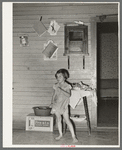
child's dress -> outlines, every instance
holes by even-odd
[[[62,90],[58,88],[59,86],[59,85],[57,82],[53,87],[54,91],[55,89],[56,94],[54,98],[53,104],[51,112],[53,114],[57,112],[58,113],[63,114],[68,107],[68,105],[70,101],[69,97],[71,96],[68,97],[64,94]],[[65,82],[63,86],[64,87],[60,87],[65,91],[67,91],[67,89],[71,89],[71,86],[67,83]]]

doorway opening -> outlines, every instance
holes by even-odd
[[[97,25],[97,84],[98,94],[97,92],[98,98],[98,108],[97,113],[98,111],[97,118],[97,123],[98,127],[117,127],[118,125],[118,80],[118,22],[106,22],[102,23],[98,22]]]

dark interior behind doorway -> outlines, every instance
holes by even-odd
[[[97,23],[97,79],[98,99],[98,119],[97,117],[98,123],[98,127],[103,126],[109,127],[118,126],[118,22],[106,22],[102,23]]]

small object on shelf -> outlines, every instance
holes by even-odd
[[[79,118],[81,116],[77,115],[74,115],[74,117]]]
[[[93,89],[88,85],[84,83],[81,81],[78,83],[72,83],[72,86],[73,90],[82,90],[89,91]]]
[[[80,21],[73,21],[78,24],[82,24],[83,26],[84,22]]]
[[[82,118],[74,116],[75,117],[70,117],[70,119],[71,119],[75,122],[81,122],[85,120],[86,118],[86,116],[82,117]]]

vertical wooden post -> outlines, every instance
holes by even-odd
[[[92,72],[92,77],[90,77],[95,79],[95,83],[94,88],[98,89],[97,88],[97,40],[96,36],[97,38],[97,33],[96,28],[97,30],[96,22],[96,18],[92,18],[91,21],[91,56],[92,64],[91,68]],[[91,119],[92,120],[91,125],[94,129],[95,128],[97,127],[97,106],[94,106],[96,105],[92,102]]]
[[[68,69],[70,69],[70,56],[68,56]]]
[[[88,128],[89,132],[89,136],[91,133],[91,127],[89,113],[87,101],[87,98],[85,97],[83,97],[83,100],[85,112],[87,123]]]
[[[83,69],[85,69],[85,56],[83,54]]]

